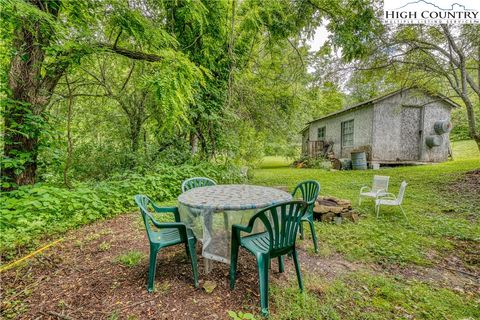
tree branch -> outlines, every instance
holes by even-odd
[[[134,51],[124,48],[117,47],[109,44],[103,43],[99,43],[97,46],[100,48],[104,49],[135,60],[140,60],[152,62],[157,62],[163,60],[163,57],[160,56],[155,54],[146,53],[138,51]]]

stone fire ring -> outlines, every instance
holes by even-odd
[[[353,210],[350,200],[342,199],[332,196],[319,196],[316,201],[313,210],[315,220],[326,221],[332,221],[336,217],[340,217],[349,219],[355,222],[358,218],[358,213]]]

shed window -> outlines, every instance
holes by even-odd
[[[325,128],[325,126],[323,127],[318,128],[317,135],[317,140],[322,141],[326,140],[325,139],[326,126]]]
[[[341,135],[342,147],[351,147],[353,146],[354,132],[354,120],[348,120],[350,121],[345,121],[341,123]]]

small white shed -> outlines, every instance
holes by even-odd
[[[366,151],[369,164],[397,164],[442,162],[447,160],[450,149],[449,138],[451,109],[459,105],[443,95],[429,93],[417,88],[406,88],[340,110],[309,122],[301,132],[302,136],[302,154],[317,157],[325,143],[333,145],[333,153],[336,158],[349,158],[352,151]]]

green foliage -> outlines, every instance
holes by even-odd
[[[471,139],[469,132],[468,121],[467,116],[464,110],[458,109],[453,109],[452,112],[452,120],[453,128],[450,134],[450,139],[453,141],[467,140]],[[477,104],[474,109],[476,115],[476,119],[477,125],[480,131],[480,104]]]
[[[293,165],[294,167],[307,168],[312,168],[319,169],[330,170],[332,166],[330,161],[321,157],[316,158],[314,157],[306,156],[302,156],[300,159],[295,161]]]
[[[19,142],[13,138],[14,134],[20,134],[25,139],[32,139],[40,142],[38,145],[38,151],[41,152],[45,149],[48,149],[55,133],[55,129],[50,125],[45,116],[41,116],[32,112],[30,104],[26,103],[22,103],[9,99],[2,99],[0,103],[1,107],[0,115],[5,119],[8,124],[8,129],[5,125],[5,134],[2,138],[4,144],[10,144],[15,145]],[[14,150],[10,152],[10,157],[4,157],[0,158],[2,170],[12,170],[15,174],[19,174],[24,170],[27,165],[36,161],[37,154],[28,150]],[[2,174],[1,188],[8,188],[15,187],[15,181],[7,180]],[[23,117],[18,119],[17,115],[23,113]]]
[[[114,215],[135,209],[133,198],[134,194],[145,194],[158,201],[165,201],[173,199],[181,193],[181,182],[187,178],[194,176],[205,176],[213,179],[220,183],[235,182],[240,182],[242,178],[239,169],[228,165],[216,165],[204,163],[198,165],[166,166],[158,166],[155,171],[147,172],[143,175],[136,173],[131,173],[115,176],[107,180],[97,183],[78,183],[73,190],[44,184],[38,184],[32,187],[22,187],[14,191],[3,193],[0,208],[0,226],[2,230],[0,237],[2,255],[10,256],[18,246],[35,246],[40,238],[48,234],[63,232],[69,229],[100,219],[104,219]]]
[[[116,258],[117,262],[127,267],[134,267],[140,264],[140,262],[144,259],[146,255],[142,252],[134,250],[132,250],[120,255]]]
[[[198,67],[184,55],[172,50],[165,51],[160,52],[163,58],[161,62],[156,63],[153,67],[155,70],[151,76],[145,78],[145,82],[148,89],[154,92],[162,109],[162,114],[165,120],[164,124],[168,124],[171,129],[175,128],[174,122],[179,120],[188,121],[186,117],[188,105],[194,102],[196,90],[199,85],[205,85],[204,79],[204,75],[210,76],[208,69]],[[163,71],[168,68],[170,70],[169,74]]]
[[[472,140],[464,140],[460,141],[453,141],[452,144],[452,150],[453,156],[455,160],[478,158],[480,158],[480,152],[477,147],[474,141]]]

